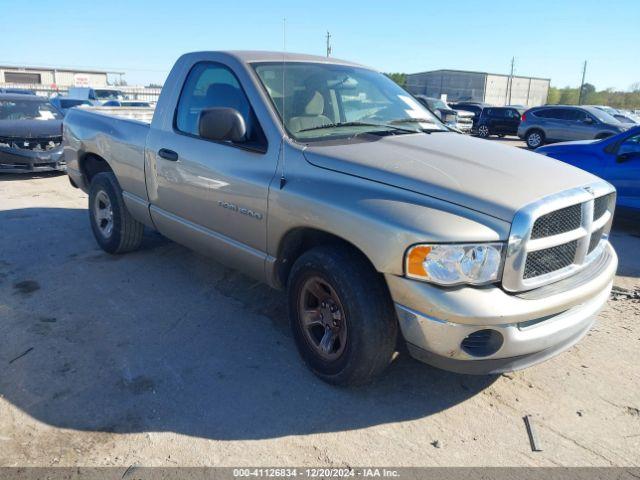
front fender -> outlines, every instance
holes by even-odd
[[[365,254],[379,272],[397,275],[403,275],[403,260],[407,248],[417,243],[476,242],[502,241],[508,238],[510,223],[473,210],[430,197],[346,174],[314,166],[301,159],[297,159],[299,168],[288,178],[284,189],[272,188],[269,197],[269,220],[267,246],[269,255],[276,258],[281,243],[286,234],[292,230],[306,227],[327,232],[342,238],[352,244]]]

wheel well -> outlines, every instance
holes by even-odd
[[[286,285],[291,268],[297,259],[306,252],[315,247],[327,245],[341,245],[353,250],[355,254],[363,257],[375,269],[365,254],[358,248],[350,242],[336,235],[321,230],[310,228],[297,228],[287,233],[281,241],[279,246],[275,269],[276,282],[282,287]]]
[[[545,136],[545,134],[543,130],[538,127],[534,127],[529,129],[525,132],[525,139],[530,133],[535,132],[539,132],[544,138]]]
[[[101,157],[97,155],[93,154],[86,154],[82,159],[80,163],[80,168],[83,175],[85,179],[87,186],[91,184],[92,179],[96,174],[104,172],[109,172],[113,173],[112,169],[106,161]]]

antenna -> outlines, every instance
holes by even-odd
[[[286,84],[285,80],[286,74],[286,16],[283,20],[283,51],[282,74],[282,118],[283,122],[282,149],[281,178],[280,176],[280,190],[286,185],[285,169],[285,161],[286,139],[286,127],[285,90]]]
[[[331,41],[331,35],[329,31],[327,31],[326,38],[326,56],[329,58],[332,52]]]

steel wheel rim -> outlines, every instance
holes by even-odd
[[[541,142],[541,138],[539,134],[538,133],[534,133],[529,135],[529,145],[533,147],[537,147]]]
[[[102,236],[106,238],[111,236],[113,229],[113,211],[111,202],[109,197],[105,191],[101,190],[95,196],[93,207],[93,211],[96,224]]]
[[[346,346],[347,338],[347,329],[345,313],[337,293],[326,281],[317,276],[312,276],[305,281],[300,291],[298,307],[298,316],[301,329],[307,343],[318,356],[327,361],[336,361],[342,354]]]

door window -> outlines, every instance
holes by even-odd
[[[640,155],[640,135],[635,135],[625,140],[620,146],[618,152],[619,156],[621,154],[631,155],[634,157]]]
[[[175,126],[180,132],[195,136],[199,136],[198,124],[200,115],[203,109],[217,107],[232,108],[238,111],[243,118],[247,129],[246,140],[242,143],[248,146],[266,146],[266,140],[244,91],[232,71],[226,67],[220,64],[206,62],[195,65],[188,75],[181,93],[176,112],[175,121]]]

